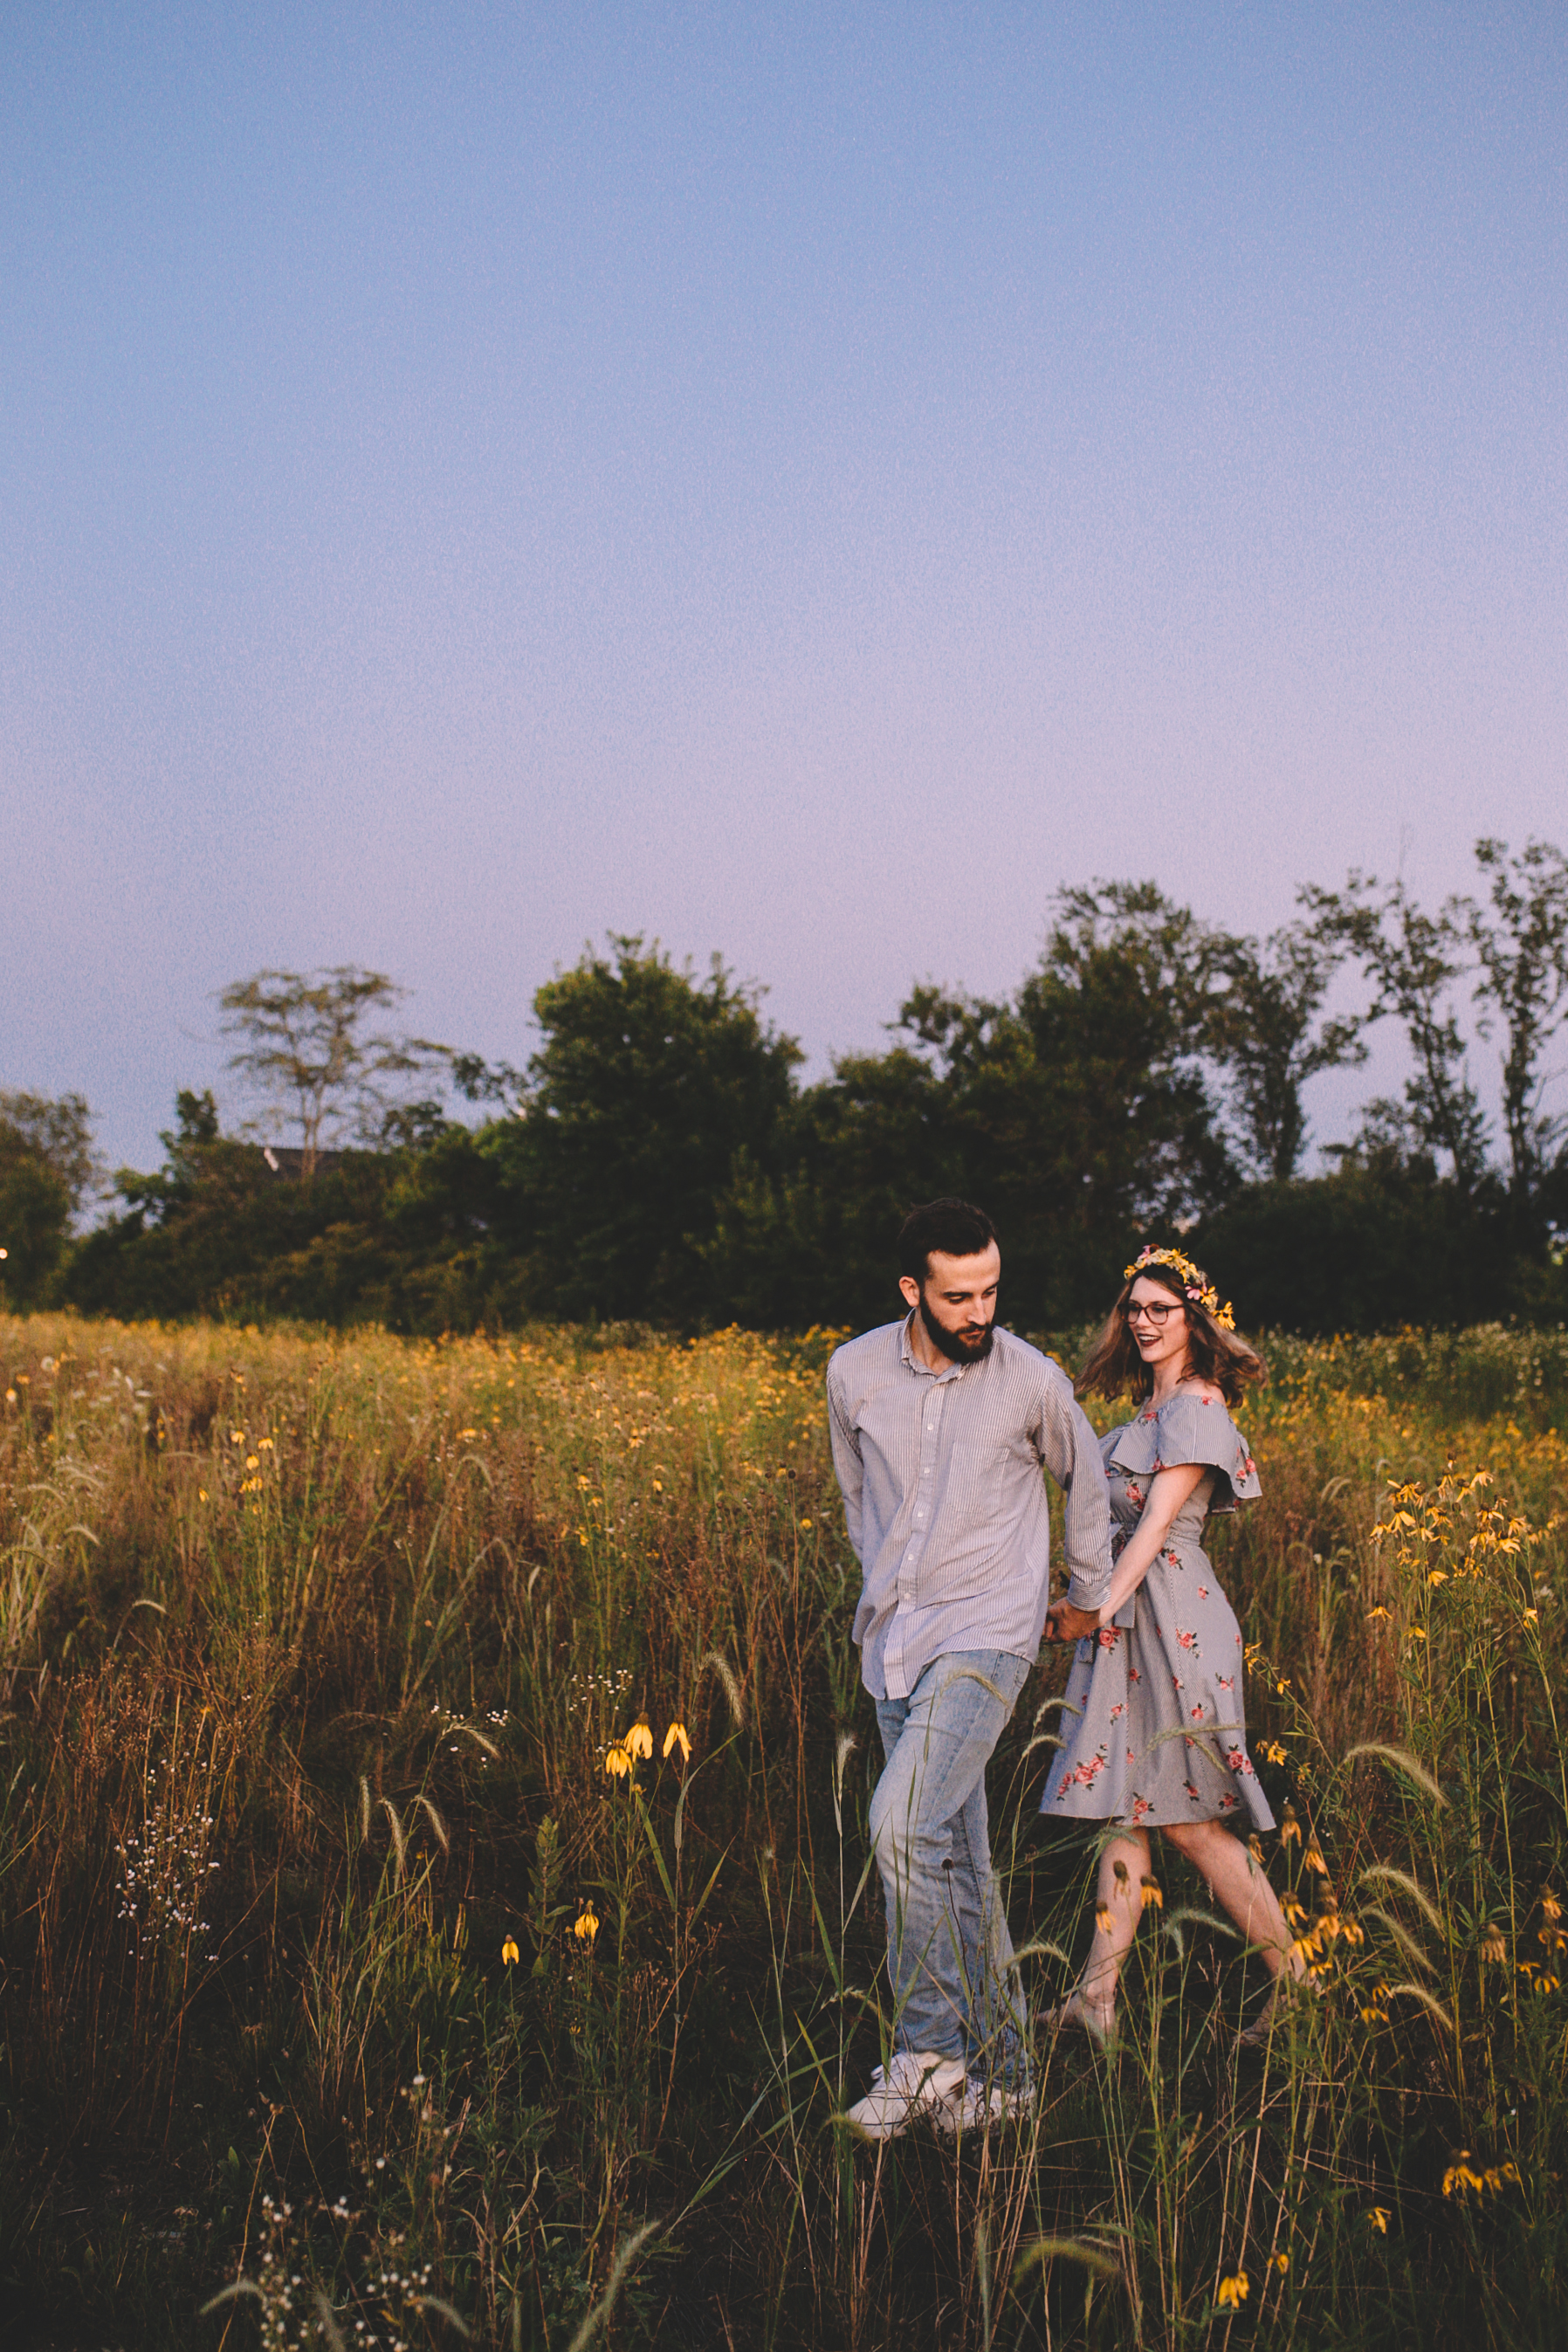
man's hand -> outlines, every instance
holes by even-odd
[[[1100,1622],[1098,1612],[1082,1609],[1063,1599],[1053,1604],[1047,1614],[1045,1631],[1048,1641],[1075,1641],[1092,1637],[1099,1632]]]

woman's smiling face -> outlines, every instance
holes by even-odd
[[[1188,1353],[1187,1318],[1184,1302],[1162,1282],[1142,1274],[1132,1286],[1124,1313],[1143,1363],[1157,1376],[1162,1368],[1176,1372]]]

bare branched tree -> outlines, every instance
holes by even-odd
[[[367,1025],[402,1000],[407,992],[384,974],[350,964],[303,974],[268,969],[219,992],[225,1034],[243,1041],[226,1064],[260,1098],[285,1107],[300,1136],[304,1178],[312,1176],[321,1149],[351,1137],[367,1142],[381,1140],[409,1081],[425,1078],[451,1061],[447,1049],[426,1040],[392,1035]]]

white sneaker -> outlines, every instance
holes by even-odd
[[[875,2069],[869,2092],[847,2110],[846,2120],[866,2137],[879,2140],[900,2136],[922,2114],[943,2119],[949,2102],[963,2098],[967,2082],[963,2061],[931,2053],[896,2053],[888,2067]]]
[[[967,2077],[961,2095],[944,2103],[936,2118],[940,2128],[952,2135],[982,2128],[1005,2118],[1025,2116],[1032,2112],[1035,2094],[1028,2086],[1010,2086],[996,2083],[989,2084],[981,2076]]]

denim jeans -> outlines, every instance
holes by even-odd
[[[953,1653],[931,1663],[907,1698],[878,1701],[878,1717],[887,1762],[871,1801],[869,1825],[886,1896],[890,1974],[895,2001],[893,2049],[963,2059],[969,2072],[1019,2087],[1028,2079],[1022,1990],[989,1848],[984,1775],[987,1763],[1030,1670],[1030,1661],[1004,1652]]]

